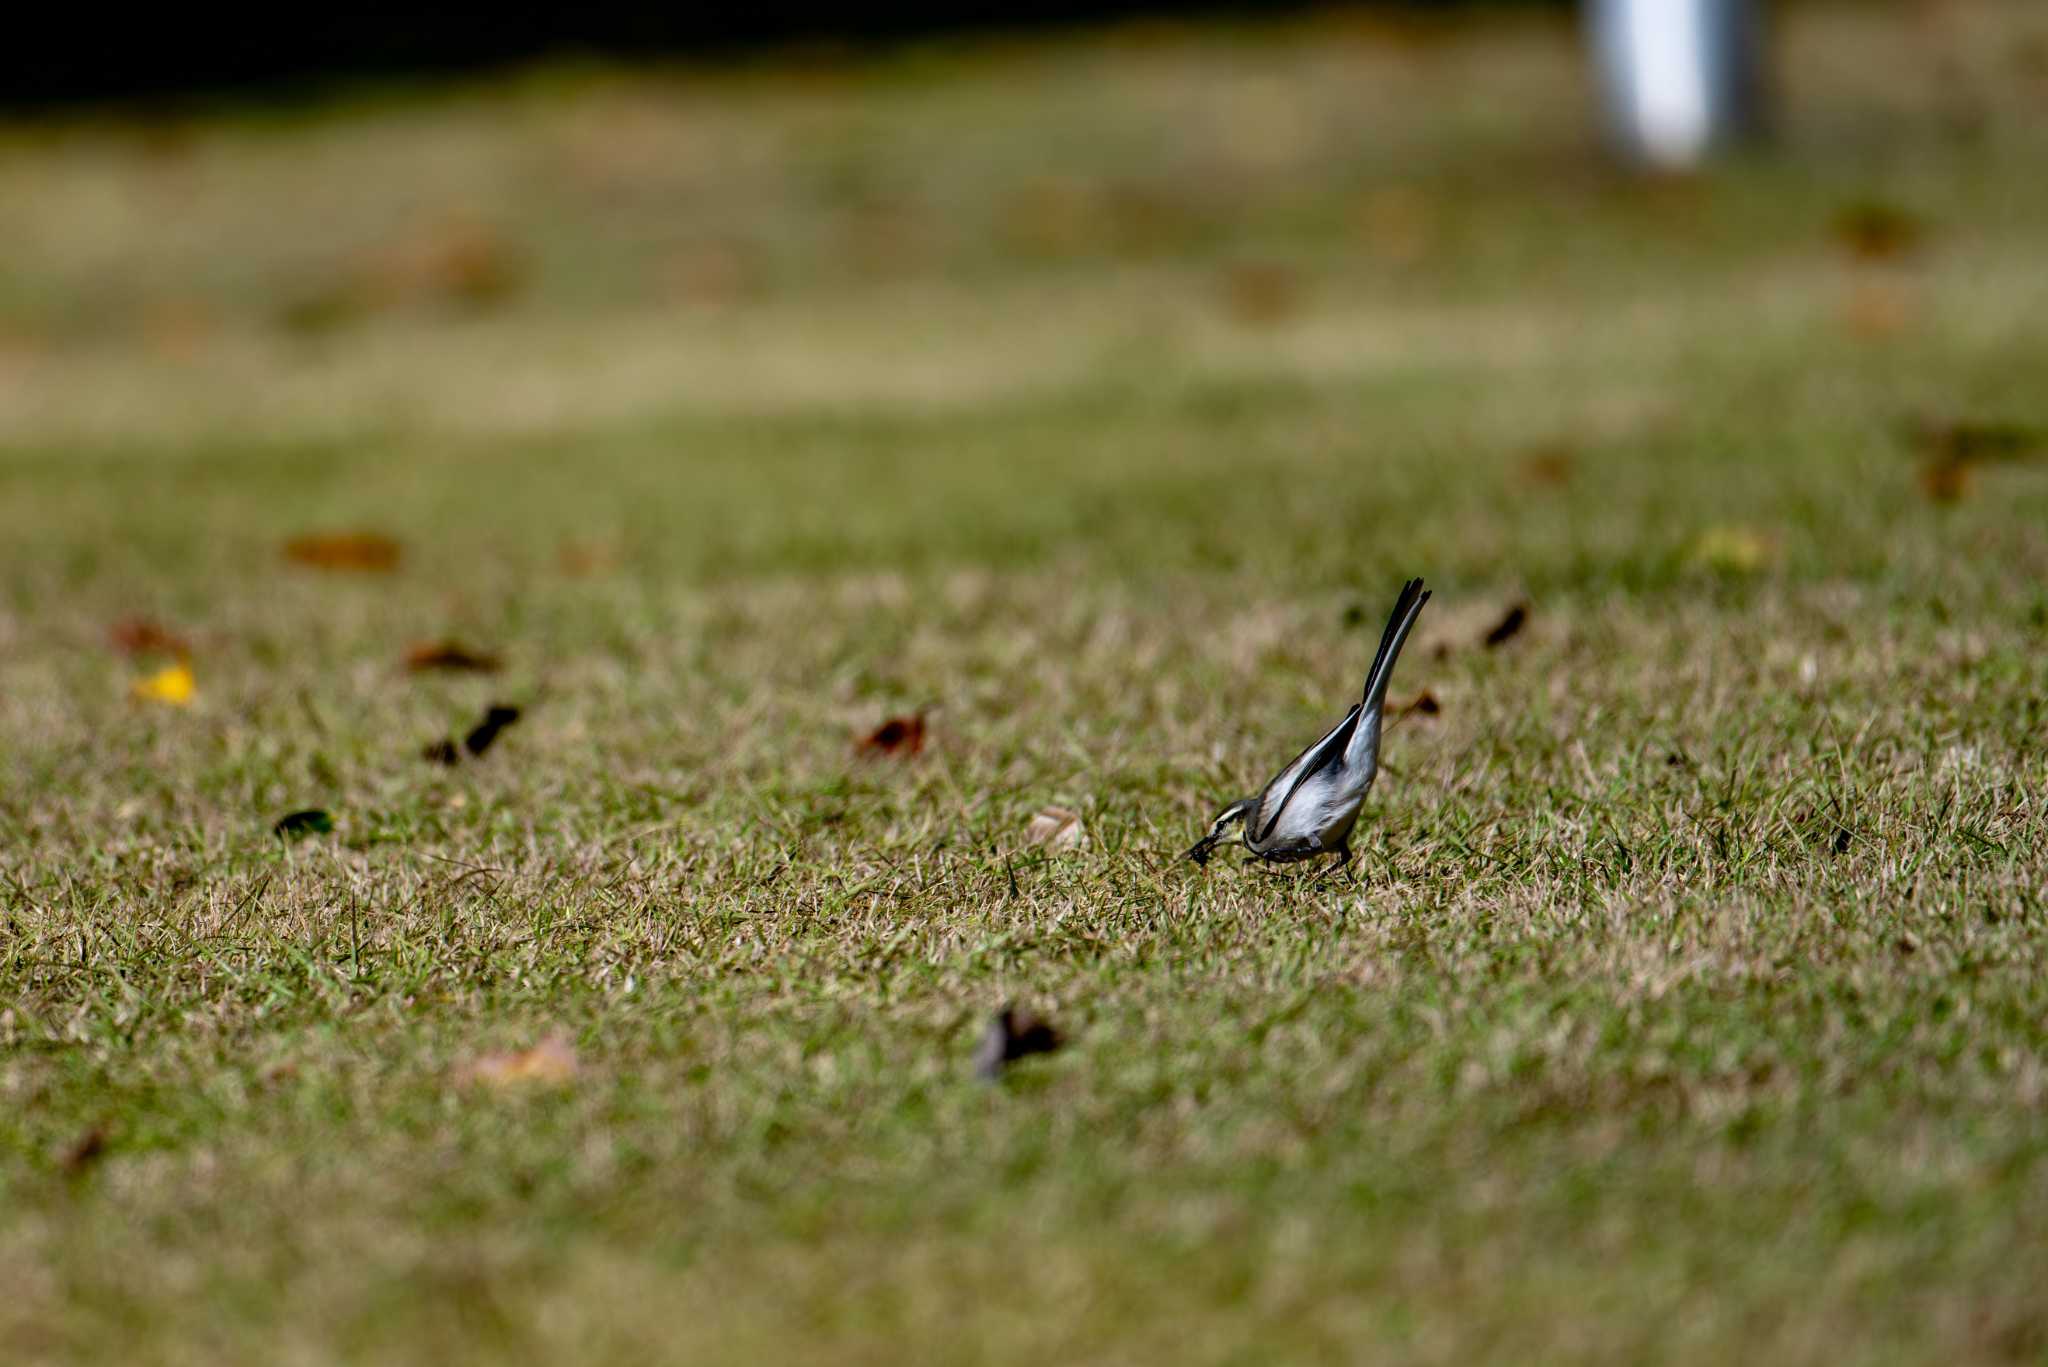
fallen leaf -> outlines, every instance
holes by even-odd
[[[1774,546],[1770,537],[1753,529],[1737,525],[1722,525],[1707,529],[1696,538],[1690,549],[1688,558],[1693,562],[1720,571],[1734,573],[1752,573],[1764,567],[1773,556]]]
[[[153,620],[139,617],[117,622],[109,631],[109,640],[116,650],[129,655],[167,655],[185,658],[190,654],[188,642]]]
[[[297,841],[316,834],[327,834],[333,832],[334,824],[330,813],[324,809],[304,809],[287,814],[274,823],[273,832],[284,839]]]
[[[506,1087],[530,1084],[561,1086],[573,1080],[579,1069],[577,1056],[566,1033],[556,1031],[531,1048],[483,1055],[462,1066],[456,1076],[459,1084]]]
[[[1953,502],[1964,496],[1973,484],[1975,468],[1985,463],[2028,459],[2040,451],[2047,440],[2040,429],[2009,421],[1961,419],[1944,420],[1921,418],[1904,424],[1904,436],[1924,454],[1919,483],[1928,497],[1939,502]]]
[[[500,704],[494,704],[489,707],[483,720],[469,732],[464,741],[464,746],[472,756],[479,757],[492,745],[501,731],[518,720],[521,714],[518,708]]]
[[[1025,838],[1028,843],[1055,849],[1071,849],[1079,846],[1085,841],[1085,830],[1077,813],[1060,807],[1047,807],[1036,813],[1026,827]]]
[[[1528,619],[1529,609],[1525,603],[1516,603],[1510,607],[1502,618],[1484,634],[1483,643],[1489,649],[1497,648],[1510,640],[1522,631]]]
[[[110,1136],[106,1125],[96,1124],[87,1129],[63,1149],[57,1156],[57,1167],[67,1176],[75,1178],[82,1175],[107,1154]]]
[[[176,706],[188,706],[196,696],[196,681],[189,664],[180,661],[133,683],[131,689],[133,696],[140,700],[159,702]]]
[[[500,658],[494,654],[473,650],[453,640],[417,644],[407,653],[406,666],[411,671],[497,672],[503,666]]]
[[[1960,500],[1968,493],[1974,481],[1974,464],[1968,461],[1948,459],[1934,459],[1923,463],[1920,471],[1919,482],[1923,492],[1930,500],[1940,503],[1952,503]]]
[[[1064,1045],[1064,1037],[1050,1021],[1034,1013],[1007,1004],[991,1018],[975,1054],[974,1069],[979,1079],[997,1081],[1012,1062],[1031,1055],[1054,1052]]]
[[[397,568],[402,552],[399,543],[388,536],[372,532],[343,532],[305,535],[287,542],[285,553],[290,560],[305,566],[330,571],[389,572]]]
[[[857,749],[865,755],[908,757],[918,754],[924,746],[926,731],[925,715],[921,712],[913,715],[889,718],[858,742]]]
[[[1396,715],[1418,714],[1428,716],[1438,715],[1441,711],[1440,702],[1432,691],[1425,689],[1406,702],[1392,704],[1390,710]]]
[[[1921,245],[1926,235],[1926,221],[1909,210],[1884,200],[1869,199],[1852,202],[1842,207],[1834,218],[1833,231],[1836,241],[1851,255],[1862,260],[1890,260],[1910,254]]]
[[[2023,459],[2040,451],[2048,441],[2048,434],[2041,429],[2017,422],[1975,419],[1934,420],[1922,418],[1907,425],[1910,436],[1929,456],[1962,461],[1989,461]]]

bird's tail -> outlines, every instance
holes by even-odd
[[[1363,716],[1376,718],[1382,709],[1396,661],[1430,594],[1423,586],[1423,580],[1418,577],[1405,584],[1392,611],[1365,686],[1362,705]]]

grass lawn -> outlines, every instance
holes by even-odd
[[[2043,1361],[2048,1335],[2048,462],[1952,459],[2048,420],[2048,11],[1999,4],[1786,9],[1779,144],[1703,179],[1643,185],[1602,168],[1562,19],[1416,24],[1337,14],[1268,27],[1174,27],[651,73],[576,69],[148,123],[97,117],[0,129],[0,1354],[9,1363]],[[1394,723],[1350,885],[1177,860],[1213,815],[1342,714],[1407,575],[1436,589],[1393,690],[1439,702]],[[988,1013],[1010,998],[1052,1016],[1069,1044],[979,1083],[970,1062]],[[168,657],[122,654],[109,633],[140,618],[184,639],[196,692],[185,705],[130,696]],[[363,530],[398,541],[391,571],[320,570],[285,557],[293,537]],[[446,767],[420,754],[502,700],[525,711],[487,754]],[[408,672],[407,650],[448,637],[504,657],[495,675]],[[922,754],[862,758],[857,737],[928,707]],[[1077,813],[1077,842],[1033,843],[1034,812]],[[286,842],[271,823],[317,806],[334,830]],[[1482,638],[1518,602],[1527,626],[1496,647]]]

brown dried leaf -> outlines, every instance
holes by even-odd
[[[57,1166],[61,1172],[70,1177],[81,1176],[105,1156],[109,1148],[110,1132],[104,1124],[94,1124],[65,1146],[57,1156]]]
[[[1923,492],[1930,500],[1940,503],[1951,503],[1959,501],[1968,494],[1974,481],[1974,464],[1968,461],[1948,459],[1936,459],[1925,462],[1921,467],[1919,481]]]
[[[858,752],[868,756],[889,756],[908,758],[921,752],[926,738],[926,724],[924,714],[890,717],[857,743]]]
[[[289,541],[284,549],[287,558],[298,564],[327,571],[386,573],[396,569],[403,550],[396,540],[375,532],[342,532],[304,535]]]
[[[557,1031],[528,1049],[483,1055],[459,1068],[455,1077],[460,1086],[480,1085],[501,1088],[528,1085],[561,1086],[573,1081],[579,1069],[579,1062],[567,1033]]]
[[[1935,502],[1955,502],[1969,493],[1977,466],[1989,462],[2026,460],[2039,453],[2045,443],[2043,431],[2019,423],[1994,420],[1918,418],[1905,425],[1905,435],[1924,455],[1919,481],[1924,493]]]
[[[1423,689],[1408,701],[1389,704],[1389,710],[1393,715],[1402,716],[1413,714],[1428,716],[1438,716],[1442,710],[1439,700],[1431,690]]]
[[[1962,463],[2025,459],[2039,453],[2048,442],[2048,435],[2040,429],[2016,422],[1978,419],[1922,419],[1908,423],[1907,432],[1911,440],[1932,460]]]
[[[406,666],[411,671],[496,672],[502,668],[502,661],[497,655],[468,648],[456,641],[450,639],[437,642],[420,643],[410,649],[406,658]]]
[[[1061,807],[1047,807],[1036,813],[1026,827],[1025,838],[1028,843],[1056,850],[1076,848],[1085,842],[1086,833],[1079,814]]]
[[[115,649],[127,655],[166,655],[185,658],[190,656],[190,646],[186,639],[170,631],[154,620],[137,617],[117,622],[109,631],[109,640]]]

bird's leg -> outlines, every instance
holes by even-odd
[[[1315,881],[1320,882],[1332,875],[1340,869],[1349,870],[1351,863],[1352,853],[1347,843],[1329,852],[1334,856],[1317,876]]]

